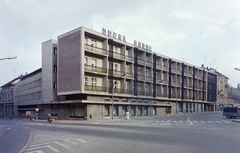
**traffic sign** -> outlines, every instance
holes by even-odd
[[[38,112],[39,110],[39,108],[36,108],[35,111]]]

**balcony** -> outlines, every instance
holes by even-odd
[[[145,80],[145,76],[141,75],[138,75],[138,80]]]
[[[126,55],[126,60],[133,61],[133,57],[129,56]]]
[[[118,52],[109,51],[108,54],[109,56],[113,56],[113,58],[124,59],[125,59],[125,55],[124,54],[116,53]]]
[[[174,68],[172,68],[171,71],[175,73],[178,71]]]
[[[133,94],[133,90],[126,90],[125,93],[128,94]]]
[[[85,66],[85,70],[96,72],[105,73],[107,73],[107,69],[105,68],[94,66],[90,65],[86,65],[85,63],[84,68]]]
[[[99,86],[85,85],[84,89],[86,90],[95,91],[99,91],[106,92],[106,87]]]
[[[202,79],[202,76],[196,75],[195,74],[195,78],[198,79]]]
[[[113,88],[113,93],[124,93],[124,89],[118,88]],[[112,88],[110,86],[108,89],[109,90],[107,91],[112,93]]]
[[[162,65],[156,64],[156,68],[158,69],[162,69]]]
[[[163,70],[168,70],[168,67],[167,66],[163,66]]]
[[[181,74],[181,70],[176,70],[176,73]]]
[[[168,81],[167,80],[163,80],[162,83],[167,84],[168,84]]]
[[[164,93],[163,92],[162,97],[168,97],[168,94]]]
[[[152,67],[152,62],[147,61],[145,62],[146,66]]]
[[[85,50],[97,53],[107,55],[107,50],[100,48],[96,47],[86,44],[85,45]]]
[[[147,77],[146,75],[146,81],[148,81],[152,82],[152,77]]]
[[[143,91],[138,91],[137,94],[140,95],[144,95],[146,93]]]
[[[131,78],[133,78],[133,74],[131,73],[126,73],[126,77]]]
[[[116,76],[121,76],[126,73],[123,73],[125,72],[115,70],[111,71],[113,70],[109,69],[108,73],[109,75],[112,71],[113,73],[113,75]]]
[[[145,63],[145,61],[141,59],[138,59],[138,64],[144,65]]]
[[[151,94],[151,92],[145,92],[146,97],[147,96],[150,96]],[[153,92],[152,95],[153,97]]]

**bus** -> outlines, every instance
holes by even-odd
[[[223,116],[226,116],[226,118],[235,118],[240,116],[240,107],[225,107],[223,112]]]

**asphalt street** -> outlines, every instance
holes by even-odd
[[[97,153],[115,152],[113,153],[138,152],[142,153],[151,152],[171,152],[197,152],[201,153],[206,152],[218,153],[227,152],[239,152],[240,146],[240,123],[231,121],[233,120],[224,118],[221,112],[213,112],[210,113],[170,115],[146,117],[134,117],[130,120],[122,119],[94,121],[81,121],[59,120],[56,121],[51,124],[44,120],[34,121],[25,120],[21,121],[15,120],[0,120],[0,152],[16,152],[21,150],[26,153],[45,153],[66,152],[73,153],[77,152],[84,153]],[[13,145],[16,150],[13,151]]]

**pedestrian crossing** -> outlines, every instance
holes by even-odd
[[[62,131],[48,132],[42,131],[37,131],[35,132],[34,132],[33,136],[28,146],[24,152],[25,153],[52,153],[63,152],[70,148],[76,147],[82,144],[87,143],[87,141],[81,138],[75,138],[77,137],[69,132]]]
[[[197,124],[229,124],[233,122],[229,121],[198,121],[194,120],[190,121],[191,120],[152,120],[154,121],[149,121],[154,125],[175,125],[188,124],[192,124],[190,125]]]

